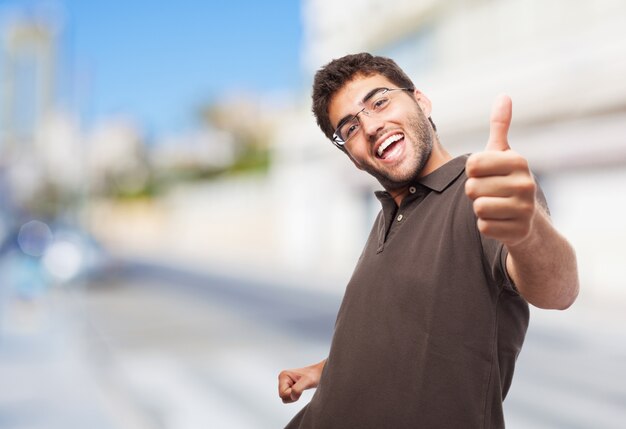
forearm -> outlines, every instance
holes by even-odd
[[[572,305],[578,295],[579,285],[576,258],[574,250],[568,242],[552,225],[548,216],[542,208],[538,208],[533,220],[531,230],[527,238],[514,246],[506,246],[509,253],[506,263],[508,272],[522,296],[530,303],[539,308],[554,309],[565,309]]]
[[[315,364],[314,364],[310,366],[314,368],[317,370],[318,370],[320,375],[324,368],[327,361],[327,358],[326,358],[321,361]]]

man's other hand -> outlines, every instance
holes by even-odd
[[[326,361],[326,359],[316,364],[302,368],[285,370],[280,373],[278,379],[278,393],[284,403],[290,403],[298,400],[304,390],[317,387]]]

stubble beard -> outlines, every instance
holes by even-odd
[[[429,121],[420,111],[417,111],[409,117],[407,135],[405,135],[405,142],[411,144],[413,149],[412,158],[407,166],[398,166],[395,170],[389,171],[382,171],[371,165],[363,168],[370,174],[388,191],[404,188],[413,183],[420,177],[421,173],[429,159],[433,148],[433,135]]]

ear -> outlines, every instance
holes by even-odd
[[[432,108],[431,102],[427,96],[417,89],[415,89],[413,94],[418,104],[426,117],[430,117]]]

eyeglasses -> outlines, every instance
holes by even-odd
[[[345,118],[341,120],[333,135],[333,141],[336,146],[342,149],[345,144],[352,138],[359,133],[361,128],[358,116],[363,113],[371,117],[375,117],[381,114],[387,108],[391,105],[393,92],[396,91],[408,91],[412,92],[414,88],[378,88],[364,98],[363,103],[364,107],[354,115]]]

